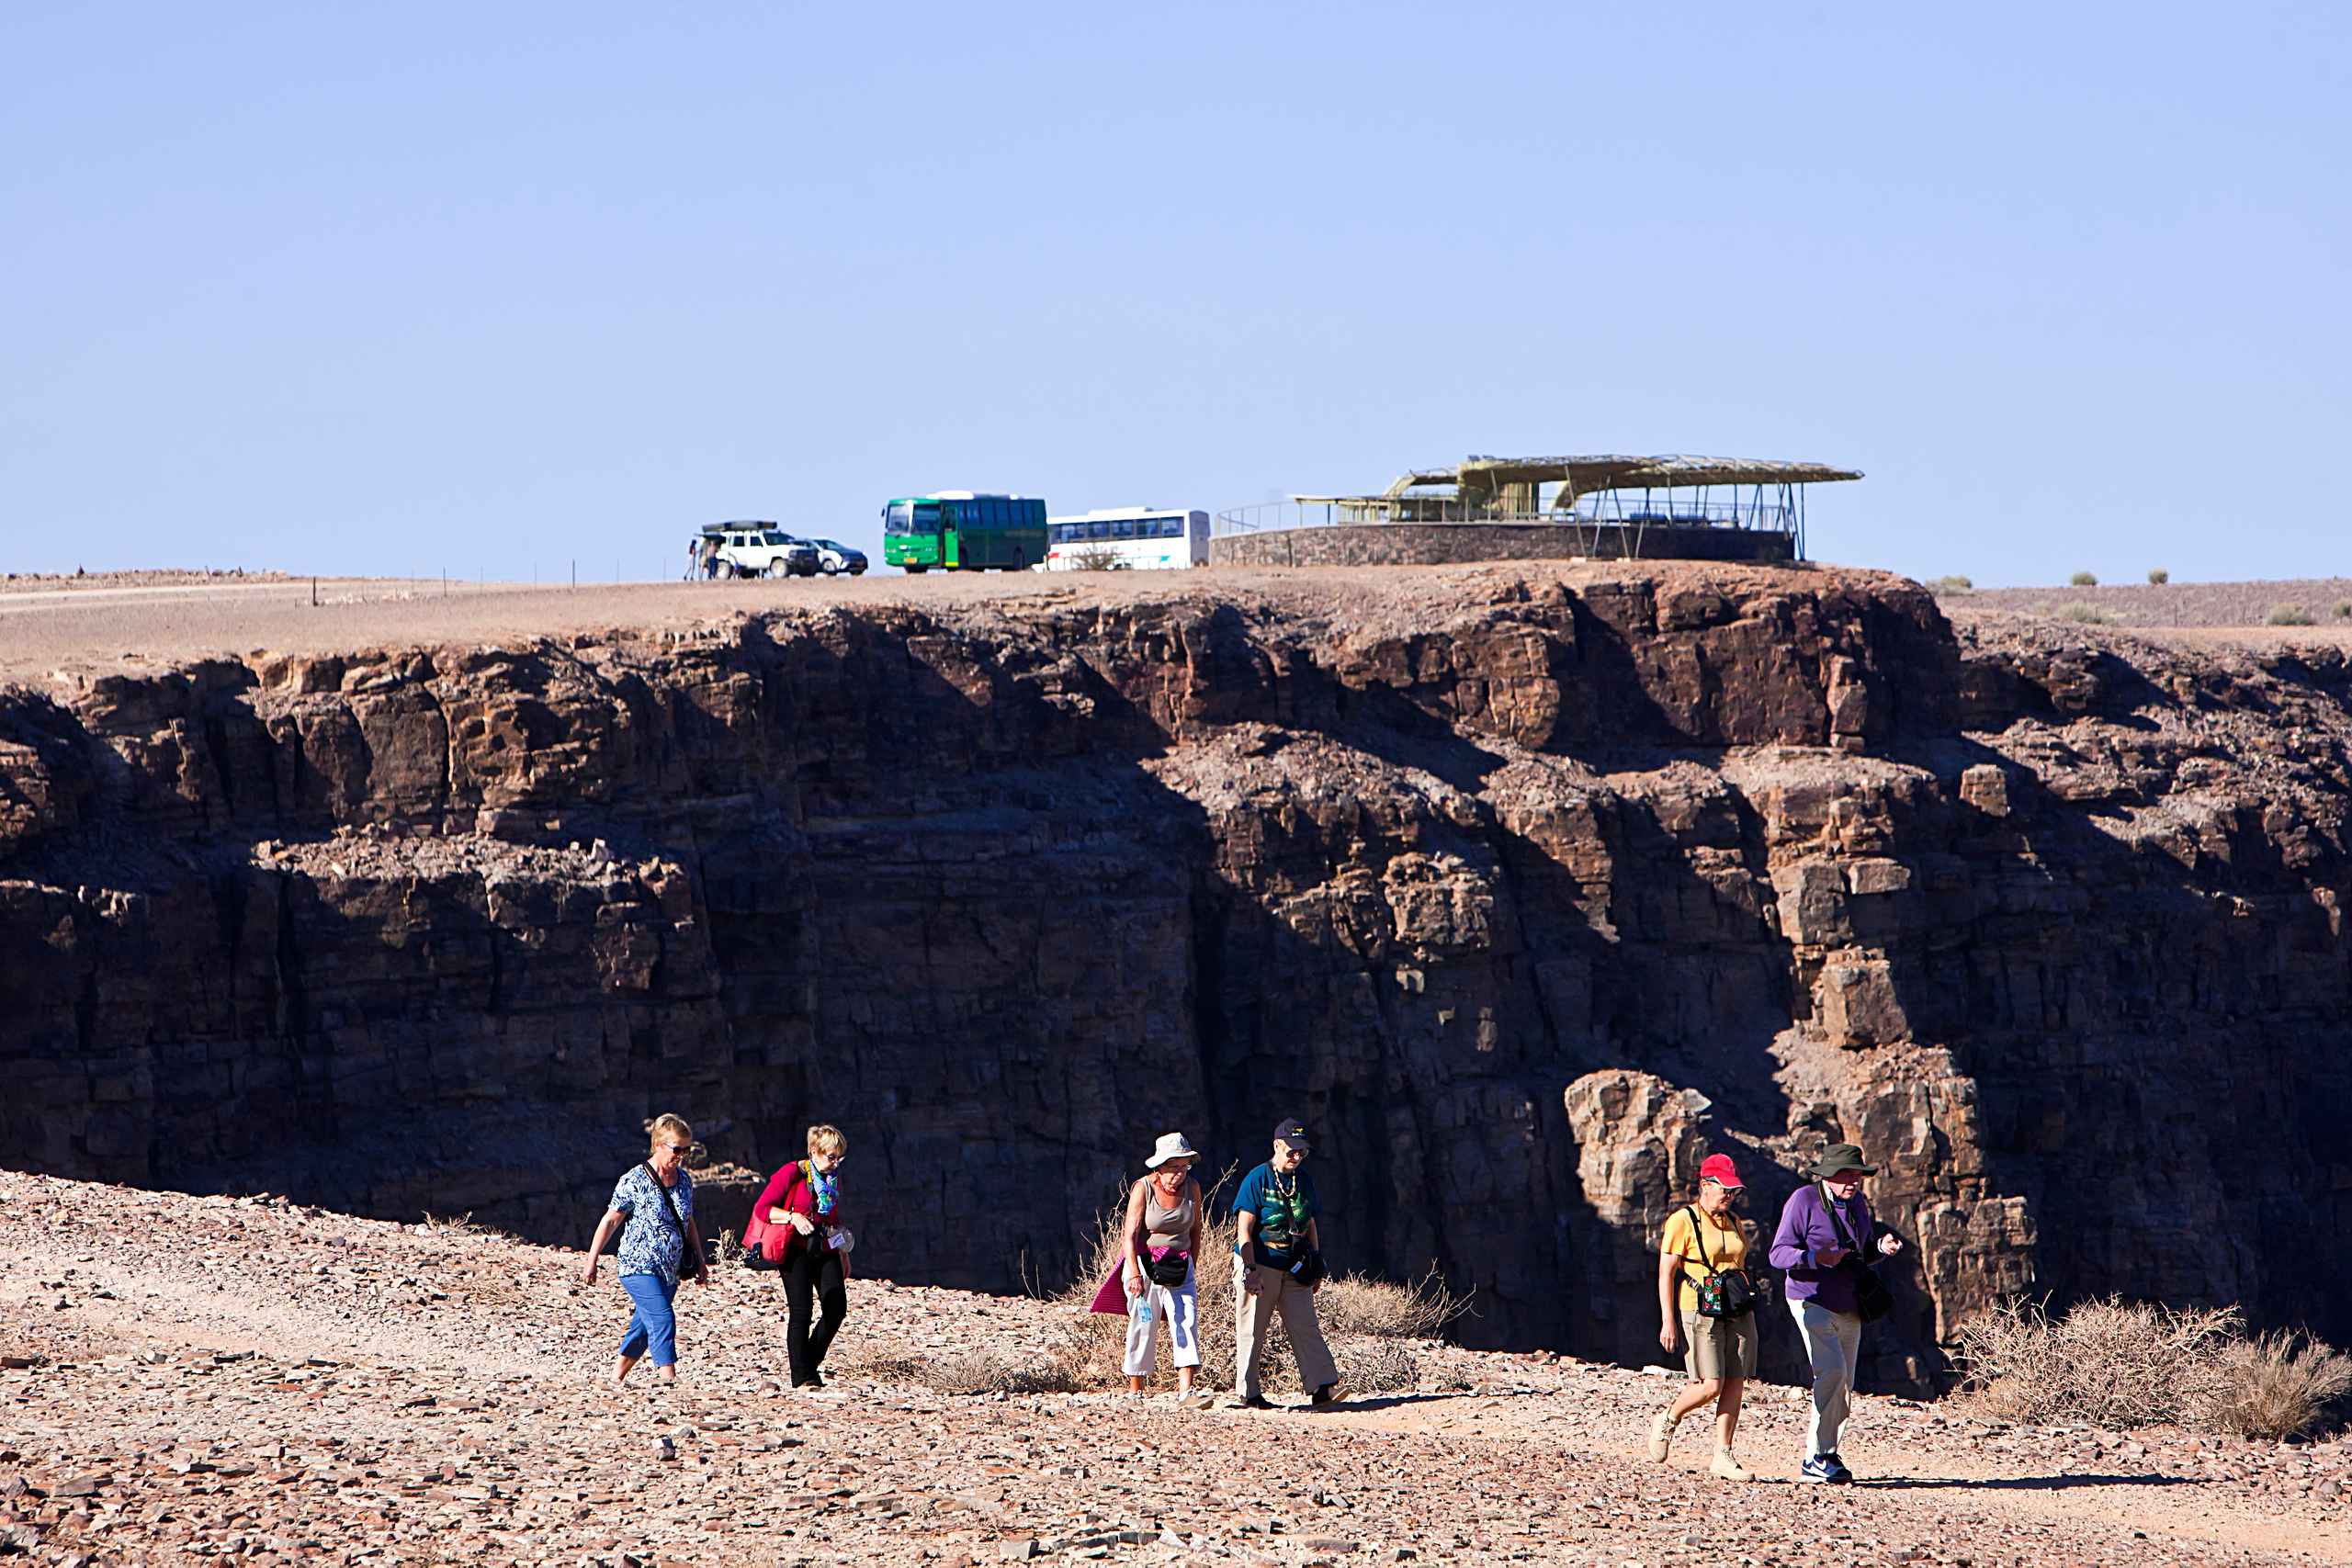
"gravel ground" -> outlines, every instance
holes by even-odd
[[[2352,607],[2352,578],[2310,580],[2113,584],[2087,587],[2011,588],[1939,595],[1948,613],[1993,611],[2034,615],[2079,617],[2078,605],[2104,617],[2107,624],[2137,628],[2252,628],[2271,639],[2342,641],[2352,635],[2352,615],[2339,614],[2339,606]],[[2312,627],[2270,627],[2266,625],[2273,610],[2281,605],[2296,606],[2312,618]]]
[[[1755,1391],[1740,1447],[1762,1480],[1736,1489],[1708,1477],[1696,1429],[1664,1467],[1640,1457],[1640,1427],[1675,1380],[1651,1372],[1419,1345],[1417,1385],[1326,1413],[1193,1411],[1113,1395],[945,1396],[857,1374],[868,1363],[1046,1342],[1067,1308],[858,1279],[831,1388],[812,1396],[782,1391],[779,1294],[772,1281],[730,1268],[683,1294],[681,1386],[601,1386],[626,1308],[611,1276],[582,1286],[580,1255],[452,1227],[360,1220],[265,1199],[192,1198],[0,1173],[0,1548],[63,1562],[937,1562],[944,1568],[1037,1558],[1242,1565],[1422,1562],[1725,1565],[2297,1563],[2352,1561],[2352,1444],[2287,1448],[2149,1432],[2012,1427],[1903,1400],[1862,1397],[1843,1449],[1865,1483],[1836,1490],[1792,1483],[1804,1396],[1779,1387]]]

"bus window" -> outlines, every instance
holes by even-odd
[[[912,513],[913,532],[926,534],[934,533],[939,530],[942,519],[942,509],[939,502],[918,502],[913,505]]]
[[[1115,539],[1126,539],[1134,536],[1134,523],[1127,519],[1115,519],[1112,525],[1112,536]]]

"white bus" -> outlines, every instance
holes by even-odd
[[[1206,512],[1127,506],[1047,518],[1046,570],[1098,570],[1112,564],[1136,570],[1204,566],[1208,560],[1210,523]]]

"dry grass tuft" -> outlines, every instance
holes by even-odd
[[[2302,1335],[2278,1331],[2248,1339],[2236,1309],[2179,1311],[2112,1298],[2080,1303],[2055,1318],[2039,1303],[2007,1303],[1960,1330],[1956,1359],[1979,1404],[1992,1415],[2027,1423],[2078,1421],[2116,1430],[2165,1423],[2271,1439],[2302,1435],[2317,1427],[2332,1406],[2352,1393],[2352,1357]]]
[[[2211,1426],[2243,1437],[2275,1440],[2303,1436],[2319,1427],[2331,1407],[2352,1393],[2352,1357],[2300,1333],[2276,1331],[2231,1346],[2222,1358],[2223,1382],[2206,1414]]]
[[[475,1224],[470,1211],[459,1215],[437,1215],[430,1212],[424,1213],[422,1223],[426,1228],[436,1235],[483,1235],[493,1234],[491,1226]]]

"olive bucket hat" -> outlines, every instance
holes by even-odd
[[[1851,1144],[1836,1144],[1826,1148],[1810,1173],[1814,1178],[1826,1179],[1849,1171],[1867,1176],[1876,1174],[1876,1168],[1864,1163],[1859,1146]]]

